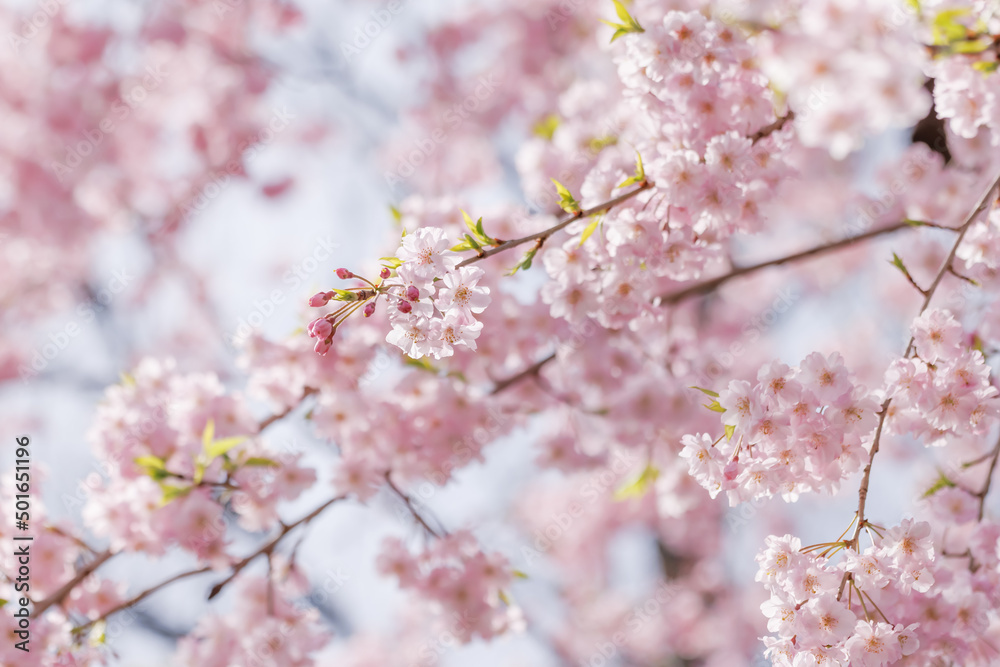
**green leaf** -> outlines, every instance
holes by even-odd
[[[618,142],[618,137],[611,135],[607,135],[603,137],[595,137],[589,141],[588,146],[592,153],[598,153],[606,147],[616,145]]]
[[[402,216],[402,212],[395,206],[390,204],[389,208],[394,221],[397,224],[401,224]]]
[[[356,301],[358,297],[356,292],[348,290],[334,289],[330,290],[336,295],[332,299],[338,301],[343,301],[347,302]]]
[[[161,500],[161,506],[169,503],[177,498],[187,495],[191,491],[193,487],[187,486],[181,486],[161,483],[161,488],[163,492],[163,496]]]
[[[205,451],[210,460],[221,456],[240,444],[247,440],[247,436],[236,436],[213,441]]]
[[[512,575],[516,578],[523,579],[527,579],[530,577],[526,573],[520,570],[514,569],[516,570],[512,570]]]
[[[713,398],[719,398],[719,393],[711,390],[696,386],[690,386],[690,388],[695,389]]]
[[[251,467],[280,467],[280,463],[264,457],[250,457],[245,461],[243,465]]]
[[[611,43],[623,35],[631,33],[640,33],[645,31],[640,24],[630,15],[624,5],[618,0],[612,0],[615,6],[616,14],[622,22],[621,24],[601,19],[602,22],[616,29],[616,31],[612,37]]]
[[[997,70],[1000,65],[1000,61],[979,61],[972,64],[973,68],[987,74],[991,73]]]
[[[403,261],[396,257],[383,257],[379,259],[381,263],[388,268],[395,269],[402,265]]]
[[[959,17],[964,16],[970,13],[970,9],[966,8],[957,8],[940,11],[935,18],[932,25],[932,40],[935,45],[944,46],[965,39],[968,33],[967,28],[956,20]]]
[[[906,224],[913,227],[919,227],[926,226],[930,223],[923,221],[906,218],[902,221]]]
[[[951,50],[953,53],[966,54],[974,54],[983,52],[993,44],[993,40],[988,37],[981,37],[977,39],[971,39],[958,41],[951,44]]]
[[[619,489],[615,492],[613,497],[615,501],[622,501],[643,496],[649,489],[659,476],[659,470],[651,464],[647,464],[637,479]]]
[[[0,599],[0,608],[3,608],[8,602],[8,600],[4,599]]]
[[[956,483],[949,479],[943,472],[939,470],[939,477],[927,490],[923,495],[924,498],[930,497],[942,489],[956,487]]]
[[[734,434],[735,430],[735,425],[727,425],[723,428],[725,428],[725,432],[727,440],[731,440]]]
[[[511,601],[507,593],[501,589],[502,590],[498,590],[498,596],[501,601],[507,606],[511,606]]]
[[[899,256],[893,251],[893,259],[890,263],[908,275],[908,272],[903,262]]]
[[[531,268],[532,262],[538,250],[538,246],[536,246],[525,253],[520,262],[511,269],[506,275],[514,275],[519,270],[527,271]]]
[[[581,210],[579,205],[570,191],[563,185],[554,179],[550,179],[555,184],[557,192],[560,197],[559,206],[565,211],[569,213],[579,213]]]
[[[546,140],[551,141],[560,123],[559,115],[551,114],[534,125],[533,130],[534,134],[541,137]]]
[[[137,457],[134,461],[137,465],[144,469],[147,475],[151,477],[155,482],[166,478],[170,475],[165,468],[165,461],[161,458],[149,455],[145,456]]]
[[[618,188],[626,187],[633,184],[637,184],[645,182],[646,178],[643,162],[640,154],[636,150],[637,160],[636,169],[634,175],[621,183]]]
[[[472,220],[465,210],[461,210],[462,215],[465,223],[467,227],[473,234],[477,234],[477,230],[476,225]],[[481,223],[481,217],[480,220]]]
[[[121,384],[125,387],[133,387],[136,385],[136,381],[134,377],[130,374],[125,372],[120,372],[120,376]]]
[[[419,359],[414,359],[410,357],[406,357],[404,360],[404,365],[412,366],[435,374],[439,374],[439,369],[430,362],[427,357],[422,357]]]
[[[597,228],[599,223],[601,222],[601,218],[597,217],[585,228],[581,235],[581,239],[579,245],[582,246],[586,241],[594,232]]]
[[[708,404],[706,404],[703,406],[715,412],[722,413],[726,412],[726,409],[716,400]]]
[[[205,428],[204,428],[202,437],[203,451],[206,451],[213,441],[215,429],[213,419],[209,419],[206,424]]]

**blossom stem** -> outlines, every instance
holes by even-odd
[[[638,187],[632,190],[593,207],[566,216],[555,225],[543,231],[520,238],[507,241],[496,246],[485,250],[480,254],[466,259],[458,264],[456,268],[460,268],[526,243],[536,240],[540,245],[555,233],[577,220],[583,219],[610,209],[632,198],[641,192],[653,188],[653,183],[649,181],[643,181]]]
[[[996,177],[980,198],[976,205],[958,229],[958,233],[949,253],[941,265],[934,279],[928,288],[918,315],[923,313],[929,305],[944,276],[954,261],[958,248],[975,219],[988,205],[994,192],[1000,184],[1000,176]],[[873,461],[879,449],[881,437],[892,398],[887,398],[882,404],[877,425],[869,454],[869,459],[865,466],[859,490],[859,497],[857,514],[858,522],[850,542],[852,548],[857,550],[860,531],[865,524],[865,511]],[[915,353],[915,338],[911,335],[903,358],[910,358]],[[845,573],[840,585],[838,600],[842,597],[844,586],[850,577],[850,573]]]

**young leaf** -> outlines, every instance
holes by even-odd
[[[689,388],[695,389],[713,398],[719,398],[719,393],[711,390],[696,386],[692,386]]]
[[[555,184],[557,192],[560,197],[559,206],[565,211],[569,213],[579,213],[581,210],[580,206],[571,193],[564,185],[554,179],[550,179]]]
[[[262,457],[249,457],[243,465],[253,467],[280,467],[279,463],[270,459]]]
[[[643,496],[659,476],[659,470],[651,464],[647,464],[637,479],[621,488],[616,491],[613,497],[615,501],[622,501]]]
[[[726,412],[726,410],[716,399],[709,404],[703,405],[710,410],[720,413]]]
[[[520,262],[511,269],[506,275],[514,275],[519,270],[529,270],[531,267],[533,259],[538,249],[537,245],[525,253]]]
[[[247,440],[247,436],[235,436],[214,441],[206,449],[205,453],[211,460],[226,453],[238,445]]]
[[[394,205],[390,205],[390,211],[394,220],[395,224],[400,224],[402,219],[402,214],[400,210]]]
[[[165,505],[177,498],[187,495],[193,487],[187,487],[161,483],[161,488],[163,492],[163,496],[161,500],[161,505]]]
[[[620,36],[631,33],[640,33],[645,31],[640,25],[628,12],[624,5],[618,0],[612,0],[615,6],[616,13],[619,19],[623,22],[621,24],[601,19],[602,22],[616,29],[610,42],[614,42]]]
[[[554,133],[560,124],[560,120],[558,116],[554,114],[551,114],[534,125],[533,130],[534,134],[546,140],[551,141],[554,135]]]
[[[330,290],[335,293],[334,300],[339,301],[344,301],[348,302],[357,300],[357,293],[352,291],[347,290],[335,289]]]
[[[939,477],[923,495],[925,498],[933,495],[937,492],[945,488],[956,487],[956,483],[949,479],[943,472],[939,471]]]
[[[402,260],[396,257],[383,257],[379,259],[381,263],[388,268],[395,269],[402,265]]]
[[[215,429],[214,424],[214,420],[209,419],[203,431],[202,439],[203,451],[206,451],[213,441]]]
[[[725,428],[725,432],[727,440],[731,440],[734,434],[735,430],[735,425],[727,425],[723,428]]]
[[[581,235],[581,239],[579,245],[582,246],[586,241],[594,232],[597,228],[599,223],[601,222],[601,218],[595,218],[584,230]]]
[[[637,184],[645,182],[646,178],[643,162],[640,154],[636,150],[637,160],[635,174],[621,183],[618,188],[626,187],[633,184]]]

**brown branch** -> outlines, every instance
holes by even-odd
[[[1000,457],[1000,440],[998,440],[991,453],[986,456],[990,459],[990,464],[983,487],[979,492],[973,494],[979,501],[977,522],[982,522],[985,512],[985,503],[991,487],[992,479]]]
[[[97,618],[89,621],[83,625],[73,629],[73,633],[79,634],[85,631],[93,625],[106,619],[112,615],[137,604],[159,590],[178,581],[200,574],[206,573],[212,571],[212,567],[206,566],[201,568],[181,573],[154,586],[119,604],[101,615]]]
[[[441,535],[431,527],[416,509],[413,504],[411,498],[400,489],[391,479],[391,471],[386,471],[385,478],[391,490],[403,501],[405,505],[416,520],[430,535],[440,539]]]
[[[227,584],[231,582],[248,564],[261,555],[271,556],[274,550],[285,536],[297,527],[308,523],[337,501],[342,500],[346,496],[335,496],[318,507],[308,514],[291,524],[282,524],[282,528],[278,535],[256,551],[235,564],[231,573],[228,577],[214,586],[206,599],[211,600],[219,594]]]
[[[753,273],[763,269],[833,252],[868,240],[873,238],[891,233],[910,227],[909,223],[901,222],[896,224],[830,243],[818,246],[796,253],[775,259],[744,267],[739,268],[710,280],[687,287],[675,292],[659,296],[660,304],[674,304],[694,296],[708,293],[713,291],[722,285],[736,278]]]
[[[273,423],[282,419],[290,414],[294,410],[309,396],[318,392],[317,388],[305,387],[302,395],[299,400],[294,403],[281,412],[273,414],[260,422],[257,429],[258,434],[262,432]]]
[[[281,539],[296,527],[308,523],[333,503],[344,498],[337,496],[329,500],[322,505],[292,524],[284,525],[279,535],[258,550],[235,565],[233,573],[225,580],[214,587],[209,597],[210,600],[251,561],[262,554],[271,554]],[[159,590],[178,581],[197,575],[213,571],[211,565],[178,574],[148,589],[117,605],[100,616],[74,629],[73,633],[80,633],[97,623],[119,612],[140,602]]]
[[[476,256],[468,258],[457,265],[458,268],[468,265],[531,241],[537,241],[539,246],[552,235],[574,222],[608,210],[632,198],[641,192],[653,188],[653,183],[645,180],[636,188],[603,203],[567,216],[562,219],[555,225],[543,231],[520,238],[504,242],[482,252]]]
[[[32,618],[37,618],[48,609],[54,605],[60,604],[73,589],[114,555],[109,549],[97,555],[94,559],[77,571],[73,578],[68,581],[51,595],[34,605],[31,615]]]
[[[754,144],[766,137],[777,131],[779,131],[789,122],[794,119],[795,116],[793,111],[789,110],[785,116],[780,117],[770,124],[764,127],[749,137]]]
[[[556,358],[556,353],[554,352],[519,372],[502,380],[497,381],[490,395],[495,395],[526,378],[537,375],[544,366]]]
[[[992,195],[1000,183],[999,175],[981,196],[976,206],[968,215],[958,230],[957,236],[948,255],[942,263],[934,279],[928,289],[918,314],[922,314],[928,307],[944,276],[948,271],[955,258],[958,248],[971,225],[977,217],[990,203]],[[865,466],[859,491],[858,509],[856,514],[857,524],[853,535],[848,545],[857,552],[859,544],[859,534],[866,524],[865,511],[872,466],[875,456],[879,450],[881,437],[891,401],[888,397],[882,404],[876,429],[869,455],[869,459]],[[903,358],[910,358],[915,351],[915,338],[911,336]],[[851,575],[845,572],[840,585],[838,600],[842,597],[844,588]]]

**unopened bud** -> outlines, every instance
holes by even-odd
[[[334,295],[334,292],[320,292],[311,297],[308,304],[312,307],[320,307],[326,305]]]
[[[390,269],[386,267],[383,267],[380,273],[380,277],[383,279],[387,279],[390,277],[391,273]]]
[[[346,268],[339,268],[336,270],[336,274],[340,279],[345,280],[353,278],[354,274]]]
[[[370,317],[375,311],[376,306],[374,301],[373,301],[366,304],[363,310],[364,317]]]
[[[400,301],[397,305],[398,310],[404,314],[412,312],[412,305],[407,301]]]
[[[412,286],[407,287],[405,294],[407,299],[411,301],[418,301],[420,297],[419,289],[415,286],[411,285]]]

